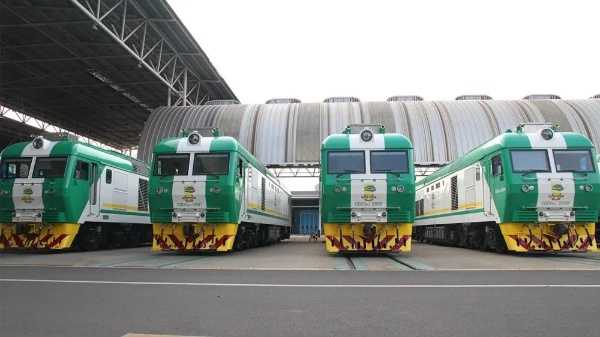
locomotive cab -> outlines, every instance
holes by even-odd
[[[595,151],[591,143],[584,137],[577,134],[556,132],[555,128],[548,124],[531,124],[519,126],[514,135],[526,134],[529,141],[529,146],[522,146],[516,142],[511,143],[509,133],[507,140],[508,147],[496,154],[492,155],[488,162],[490,166],[490,188],[496,200],[491,211],[503,219],[500,229],[505,236],[511,238],[522,235],[519,223],[531,221],[540,224],[537,228],[541,238],[545,236],[552,239],[528,240],[526,238],[507,240],[507,244],[516,250],[524,248],[531,250],[564,249],[569,248],[586,251],[588,246],[595,246],[592,242],[594,230],[593,223],[598,216],[597,207],[590,207],[599,198],[600,178],[593,160]]]
[[[107,151],[77,142],[75,138],[62,134],[52,134],[44,137],[40,136],[27,143],[20,143],[9,146],[2,153],[0,164],[0,223],[2,227],[0,238],[0,248],[66,249],[71,247],[77,236],[79,245],[82,249],[95,249],[105,244],[118,233],[137,234],[148,233],[141,224],[148,223],[147,214],[143,214],[143,209],[131,207],[128,203],[142,205],[138,201],[140,196],[146,194],[144,188],[139,188],[146,180],[138,174],[132,159],[111,151]],[[127,174],[135,175],[135,179],[127,180]],[[104,225],[111,222],[118,223],[109,227]],[[111,182],[113,173],[117,181]],[[114,189],[118,190],[119,194],[111,193]],[[107,186],[101,188],[101,183]]]
[[[151,198],[151,204],[169,205],[171,207],[153,208],[153,216],[163,218],[168,215],[168,221],[180,223],[206,223],[204,222],[238,217],[235,205],[225,202],[235,194],[239,194],[242,183],[243,162],[238,156],[235,150],[224,148],[217,152],[208,153],[203,147],[202,138],[198,133],[192,133],[188,138],[188,146],[185,152],[179,150],[174,153],[166,153],[157,154],[154,160],[153,173],[154,180],[152,186],[155,190]]]
[[[547,123],[520,124],[514,132],[508,131],[481,145],[420,181],[417,187],[417,204],[419,208],[416,224],[415,237],[420,240],[450,244],[473,248],[520,252],[545,251],[588,251],[597,249],[594,235],[598,212],[598,200],[600,196],[600,175],[594,162],[595,149],[589,139],[577,132],[558,132],[557,127]]]
[[[20,223],[41,223],[43,217],[52,217],[58,220],[65,217],[66,207],[66,196],[78,186],[77,181],[84,178],[78,170],[77,178],[73,177],[73,181],[68,180],[65,173],[75,171],[69,164],[76,162],[67,157],[33,156],[26,158],[6,158],[0,164],[1,193],[4,200],[0,200],[5,205],[13,204],[11,222]],[[9,197],[9,189],[13,189],[11,195]],[[85,181],[89,180],[86,173]]]
[[[78,210],[84,206],[90,192],[89,165],[82,172],[82,162],[69,155],[53,155],[49,149],[54,147],[57,142],[37,136],[31,143],[26,146],[22,153],[11,153],[9,148],[4,154],[0,166],[0,205],[0,221],[13,232],[14,243],[9,245],[8,232],[2,236],[5,248],[9,246],[39,248],[40,245],[53,249],[60,249],[70,247],[79,228],[79,224],[71,219],[79,218]],[[47,230],[47,238],[37,238],[47,242],[36,242],[31,233],[43,231]],[[73,195],[82,195],[86,197],[77,199],[71,199]]]
[[[242,249],[276,241],[289,236],[289,195],[255,158],[233,138],[220,136],[217,129],[210,129],[208,135],[196,130],[189,133],[185,132],[179,137],[162,140],[154,149],[153,171],[150,181],[150,205],[154,236],[153,250],[206,251],[229,251],[235,248]]]
[[[331,135],[324,140],[321,151],[321,216],[328,252],[347,252],[410,251],[411,226],[414,216],[414,172],[412,158],[412,145],[407,138],[399,134],[386,134],[384,128],[378,125],[351,125],[341,134]]]

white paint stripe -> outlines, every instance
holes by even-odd
[[[563,136],[559,133],[554,133],[554,137],[550,140],[546,140],[542,138],[540,132],[534,133],[528,133],[527,135],[529,139],[532,148],[543,148],[541,149],[550,148],[563,148],[561,149],[567,148],[566,142]]]
[[[194,145],[189,143],[187,137],[179,140],[176,151],[177,153],[200,152],[210,152],[210,148],[214,137],[202,137],[199,143]]]
[[[349,135],[349,142],[350,150],[373,149],[385,149],[385,143],[383,134],[378,134],[373,131],[374,135],[372,140],[368,142],[365,142],[360,138],[360,134],[353,134]]]
[[[208,336],[189,336],[171,335],[173,334],[165,335],[147,334],[146,334],[129,333],[121,337],[210,337]]]
[[[0,279],[1,283],[44,283],[67,284],[93,284],[116,285],[149,285],[172,286],[186,286],[233,287],[264,287],[268,288],[273,287],[310,288],[600,288],[600,284],[280,284],[258,283],[208,283],[186,282],[150,282],[128,281],[112,281],[90,280],[63,280],[41,279]]]
[[[56,141],[50,141],[46,139],[44,139],[42,148],[38,149],[33,148],[33,144],[32,142],[26,145],[23,150],[21,154],[21,156],[25,157],[36,156],[49,156],[53,148],[58,142]]]

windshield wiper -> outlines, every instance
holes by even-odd
[[[337,178],[341,177],[341,176],[346,174],[361,173],[360,171],[354,170],[346,170],[348,171],[344,171],[337,174],[336,177]]]
[[[518,173],[524,176],[533,173],[545,172],[546,171],[538,170],[532,170],[534,169],[530,170],[520,171]]]

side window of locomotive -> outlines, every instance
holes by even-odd
[[[107,169],[106,172],[106,176],[105,181],[106,179],[106,184],[112,184],[112,171],[111,169]]]
[[[497,155],[493,157],[491,161],[492,163],[492,175],[495,176],[499,176],[503,174],[503,169],[502,162],[500,156],[501,155]]]
[[[408,158],[407,151],[370,151],[371,169],[371,173],[384,173],[388,172],[399,173],[408,173]]]
[[[21,158],[17,159],[11,159],[3,160],[0,166],[0,179],[24,178],[28,177],[31,164],[32,158]]]
[[[194,158],[193,169],[193,175],[228,175],[229,159],[229,153],[216,153],[214,154],[195,154]]]
[[[333,151],[328,153],[328,174],[342,174],[361,173],[365,173],[365,153],[362,151]]]
[[[33,178],[60,178],[64,177],[67,163],[67,158],[63,157],[57,158],[44,158],[38,157],[35,164],[33,174]]]
[[[154,173],[155,176],[185,176],[188,174],[189,164],[190,159],[188,154],[175,154],[171,155],[158,155],[155,162]]]
[[[243,177],[243,171],[244,169],[243,160],[239,159],[238,164],[238,169],[237,173],[239,177]]]
[[[81,161],[77,160],[74,174],[74,178],[77,180],[83,180],[87,181],[89,178],[89,164],[86,162]]]

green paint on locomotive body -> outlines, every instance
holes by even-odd
[[[31,159],[28,177],[18,178],[8,177],[0,177],[0,223],[11,223],[16,212],[22,205],[26,208],[37,198],[35,185],[41,185],[39,192],[42,198],[40,205],[44,208],[40,210],[42,223],[79,223],[90,196],[90,181],[78,180],[74,178],[77,161],[81,161],[97,165],[96,181],[100,178],[101,174],[106,167],[113,168],[142,175],[147,171],[146,165],[134,165],[134,159],[114,151],[107,150],[73,140],[63,140],[51,141],[44,138],[44,148],[36,149],[32,146],[32,142],[21,142],[6,147],[0,154],[2,161],[22,158]],[[34,160],[43,158],[67,158],[64,174],[59,177],[32,178]],[[19,186],[22,191],[15,191],[15,185]],[[33,187],[22,189],[21,186],[29,186]],[[16,195],[24,191],[24,196]],[[137,172],[144,166],[141,172]],[[15,205],[16,201],[20,205]]]
[[[225,136],[216,137],[202,137],[200,143],[195,146],[188,145],[188,137],[180,137],[164,139],[155,146],[153,153],[152,173],[149,182],[149,198],[151,222],[160,224],[186,222],[201,223],[239,223],[244,190],[244,178],[238,174],[240,161],[245,169],[252,167],[265,175],[272,177],[264,165],[260,162],[234,138]],[[155,176],[158,155],[189,154],[190,162],[194,160],[193,154],[214,153],[228,154],[229,159],[227,173],[218,175],[193,176],[191,172],[184,176]],[[206,215],[193,220],[180,220],[174,215],[178,210]]]
[[[472,165],[479,164],[483,173],[485,188],[489,189],[492,200],[497,212],[497,223],[547,223],[556,221],[538,218],[538,214],[544,209],[558,209],[566,211],[574,210],[575,217],[565,222],[597,222],[600,196],[600,176],[597,163],[593,163],[593,172],[580,173],[574,172],[558,172],[555,168],[553,150],[579,150],[590,151],[592,158],[596,158],[595,148],[588,138],[576,132],[554,132],[552,140],[544,140],[539,133],[526,133],[517,129],[517,132],[506,132],[475,148],[460,158],[452,162],[418,182],[416,188],[419,191]],[[514,172],[511,157],[511,150],[547,150],[550,167],[550,172],[532,172],[528,173]],[[500,156],[503,167],[503,174],[495,176],[492,173],[492,157]],[[419,219],[461,214],[465,211],[448,211],[433,216],[425,214],[417,217],[417,225]],[[471,213],[484,212],[481,207],[466,212]],[[563,208],[553,200],[558,202],[572,200],[571,205],[567,201]],[[528,192],[523,191],[524,186],[531,186]],[[586,191],[586,186],[591,186],[592,191]],[[567,188],[571,191],[562,191]],[[552,195],[554,188],[556,193]]]
[[[390,133],[374,134],[372,142],[362,142],[359,134],[342,133],[330,135],[322,143],[321,147],[320,194],[321,200],[320,209],[321,223],[341,224],[355,222],[369,223],[374,222],[399,223],[413,223],[415,215],[415,178],[413,158],[413,147],[409,139],[402,134]],[[407,171],[400,173],[371,173],[369,163],[371,151],[406,151],[407,165]],[[328,155],[332,152],[347,152],[349,151],[361,151],[365,153],[365,172],[361,174],[346,173],[340,174],[329,173],[329,162]],[[386,212],[385,220],[377,221],[369,219],[352,218],[352,213],[370,212],[370,209]],[[383,199],[377,204],[377,198]]]

